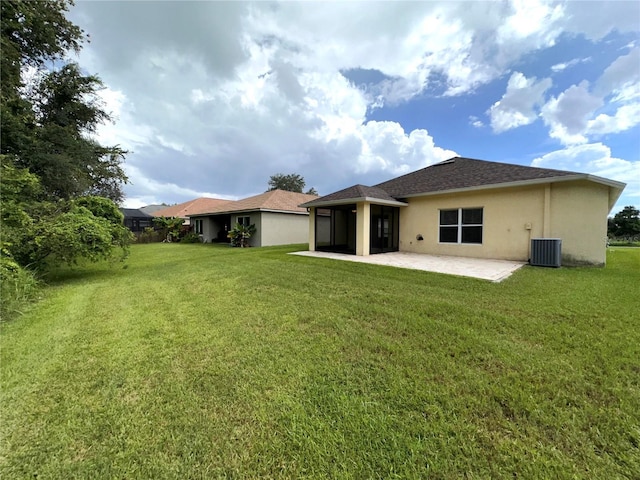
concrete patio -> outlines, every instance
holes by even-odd
[[[500,282],[527,263],[514,261],[448,256],[421,254],[401,252],[395,252],[365,256],[360,256],[327,252],[309,251],[291,252],[291,254],[296,255],[382,265],[440,273],[477,278],[494,282]]]

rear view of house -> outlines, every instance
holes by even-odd
[[[203,242],[228,242],[227,234],[235,224],[250,225],[256,225],[256,232],[249,241],[250,246],[269,246],[299,243],[306,243],[308,239],[309,214],[306,208],[301,208],[299,204],[318,198],[317,196],[281,190],[273,190],[262,194],[235,201],[230,201],[213,207],[206,211],[190,215],[190,220],[196,233],[200,234]]]
[[[322,250],[364,255],[394,251],[527,261],[531,254],[531,240],[538,238],[556,238],[562,241],[562,265],[604,265],[606,257],[606,239],[607,217],[626,184],[588,174],[456,157],[371,187],[359,184],[300,205],[309,209],[309,250]]]

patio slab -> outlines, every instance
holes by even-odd
[[[494,282],[500,282],[527,263],[507,260],[484,259],[464,257],[434,255],[400,252],[395,252],[365,256],[360,256],[328,252],[309,251],[291,252],[294,255],[314,257],[373,264],[420,270],[455,275],[477,278]]]

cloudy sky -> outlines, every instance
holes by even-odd
[[[321,3],[299,2],[77,2],[68,16],[92,38],[77,59],[85,72],[99,75],[107,86],[101,95],[117,122],[100,129],[99,138],[106,144],[118,144],[131,151],[124,164],[131,183],[127,185],[125,206],[134,207],[161,202],[176,203],[203,196],[234,199],[264,192],[271,174],[298,173],[322,195],[359,183],[371,185],[457,155],[489,160],[591,173],[628,183],[614,211],[640,202],[640,2],[550,2],[526,0],[511,2],[363,2]]]

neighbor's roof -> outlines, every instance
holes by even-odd
[[[588,174],[568,171],[533,167],[459,157],[455,157],[422,169],[370,187],[358,185],[325,196],[306,203],[304,207],[330,205],[334,203],[343,203],[356,199],[362,202],[363,198],[351,197],[356,192],[371,192],[370,200],[376,202],[378,198],[383,198],[382,194],[373,192],[381,191],[394,200],[415,196],[475,189],[501,187],[569,180],[589,180],[607,185],[618,191],[618,197],[625,184]]]
[[[199,214],[219,214],[244,211],[256,211],[254,210],[300,213],[307,213],[306,208],[300,207],[299,204],[318,198],[318,196],[280,190],[274,190],[236,201],[230,201],[205,211],[196,212]]]
[[[119,208],[119,209],[123,214],[126,218],[153,218],[152,216],[144,212],[139,209],[123,208]]]
[[[183,203],[168,207],[152,212],[153,217],[173,217],[186,218],[190,215],[205,212],[216,208],[233,201],[229,200],[219,199],[213,198],[201,197]]]
[[[153,205],[149,205],[139,208],[139,210],[145,213],[150,214],[151,214],[156,211],[167,208],[167,205],[155,204],[151,204]]]

